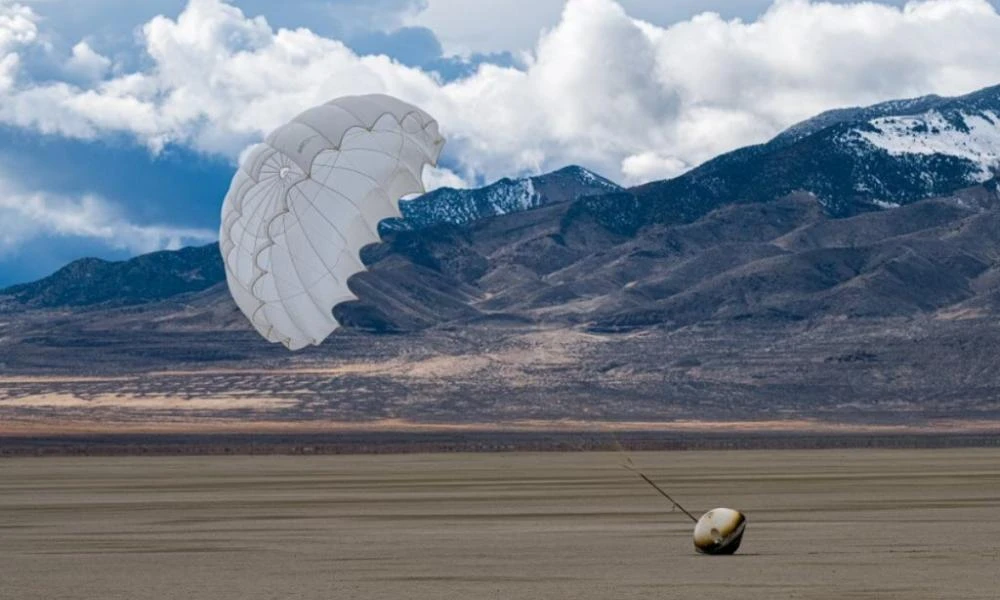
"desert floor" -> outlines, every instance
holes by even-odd
[[[691,543],[692,523],[621,466],[621,456],[611,453],[489,454],[301,457],[25,458],[0,460],[0,598],[16,600],[103,599],[434,599],[818,598],[999,599],[1000,591],[1000,450],[727,451],[634,453],[633,460],[694,513],[725,505],[746,511],[750,520],[741,551],[731,558],[695,555]]]

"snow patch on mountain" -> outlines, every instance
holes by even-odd
[[[484,187],[476,189],[464,189],[440,188],[424,195],[399,203],[403,218],[383,221],[380,227],[383,231],[420,229],[444,223],[462,226],[466,226],[487,218],[521,212],[556,202],[571,201],[584,196],[597,195],[621,190],[620,186],[579,166],[568,166],[554,172],[536,176],[516,179],[504,178]]]
[[[584,168],[577,168],[577,174],[581,181],[594,186],[603,187],[610,191],[620,191],[622,187]]]
[[[1000,115],[990,110],[973,113],[955,112],[944,114],[936,110],[932,110],[918,116],[887,117],[870,120],[871,128],[866,130],[853,130],[854,134],[874,146],[885,150],[894,156],[913,155],[943,155],[964,159],[976,164],[979,170],[975,178],[976,182],[986,181],[993,176],[993,171],[1000,163]]]
[[[884,209],[888,209],[899,208],[902,204],[895,202],[887,201],[879,199],[873,199],[872,202],[880,208]]]
[[[499,185],[493,188],[488,200],[493,209],[493,215],[502,215],[527,210],[540,205],[540,197],[535,188],[533,180],[528,178],[511,181],[505,185]]]

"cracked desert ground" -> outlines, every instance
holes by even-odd
[[[691,523],[621,466],[621,456],[605,453],[487,454],[305,457],[21,458],[0,461],[0,598],[15,600],[107,599],[458,599],[799,598],[1000,599],[1000,449],[743,451],[635,453],[632,459],[695,513],[721,504],[746,511],[750,523],[739,555],[728,557],[698,556],[690,544]]]

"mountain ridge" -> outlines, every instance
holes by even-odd
[[[741,148],[715,158],[676,178],[644,184],[627,190],[633,198],[625,203],[620,196],[593,196],[578,200],[577,213],[588,212],[606,226],[625,235],[633,235],[638,229],[658,223],[683,223],[692,221],[725,204],[765,202],[796,192],[812,193],[831,215],[843,217],[941,195],[989,180],[1000,163],[1000,86],[993,86],[962,96],[950,98],[931,96],[909,100],[884,102],[870,107],[830,111],[794,126],[763,144]],[[938,152],[895,148],[879,125],[896,124],[897,142],[906,128],[898,125],[902,119],[909,119],[911,138],[929,140],[940,133],[940,123],[946,124],[955,135],[953,144],[938,144]],[[980,155],[974,161],[962,145],[971,119],[984,123],[989,134]]]
[[[555,203],[564,202],[592,195],[623,190],[620,186],[589,170],[576,165],[570,165],[545,174],[514,179],[505,177],[483,187],[471,189],[440,188],[412,200],[403,200],[400,204],[403,219],[387,219],[380,224],[381,231],[393,231],[421,229],[441,224],[468,225],[483,219]]]
[[[90,257],[73,261],[50,275],[37,281],[14,285],[0,291],[0,296],[6,296],[28,307],[45,308],[60,306],[82,306],[98,304],[120,305],[139,304],[162,299],[185,293],[201,291],[225,279],[224,270],[216,242],[208,245],[155,252],[120,261],[111,261]]]
[[[122,305],[139,304],[206,289],[224,280],[224,267],[218,253],[218,243],[203,246],[155,252],[120,261],[107,261],[97,258],[83,258],[72,262],[48,276],[36,281],[17,284],[0,290],[0,297],[5,296],[11,301],[35,308],[51,308],[59,306]],[[568,202],[583,196],[621,188],[612,182],[582,167],[571,165],[549,173],[517,179],[503,178],[482,188],[468,189],[440,188],[410,201],[401,201],[402,219],[388,219],[379,224],[383,235],[395,232],[412,231],[442,226],[468,226],[482,219],[551,204]]]

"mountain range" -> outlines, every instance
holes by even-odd
[[[279,368],[358,361],[383,366],[366,376],[358,370],[317,391],[317,403],[305,417],[301,405],[285,417],[355,419],[377,415],[423,420],[566,418],[636,419],[805,417],[869,422],[1000,417],[1000,319],[1000,197],[996,176],[1000,150],[1000,86],[955,98],[928,97],[832,111],[791,127],[770,141],[720,156],[676,178],[625,189],[579,166],[471,190],[440,189],[403,204],[403,220],[383,223],[383,243],[368,247],[361,256],[370,269],[353,277],[350,285],[361,300],[336,306],[334,313],[345,327],[321,346],[291,355],[257,338],[230,301],[216,245],[146,255],[118,264],[84,258],[44,279],[0,291],[0,363],[10,372],[106,374],[182,368]],[[397,391],[407,381],[405,399]]]
[[[590,211],[606,226],[629,235],[650,223],[681,223],[695,220],[724,205],[767,202],[798,191],[810,192],[829,215],[842,217],[904,204],[985,182],[993,177],[1000,162],[1000,85],[957,98],[928,97],[878,104],[871,107],[831,111],[794,126],[765,144],[743,148],[716,158],[679,177],[669,180],[650,183],[630,190],[631,202],[623,203],[613,196],[582,199],[582,209]]]

